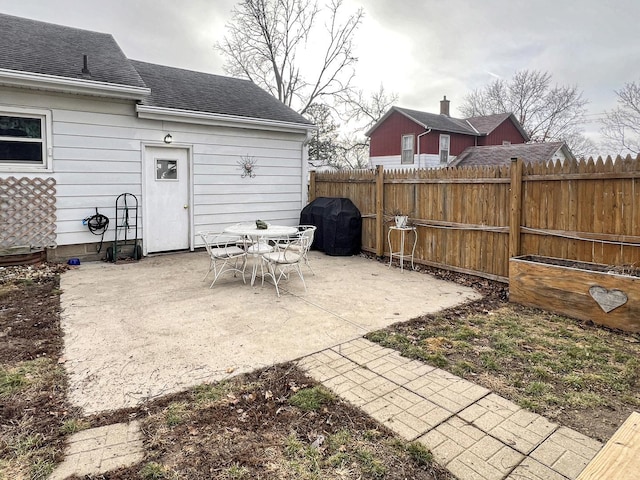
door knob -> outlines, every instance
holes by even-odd
[[[184,204],[183,207],[184,209],[188,209],[188,204]]]

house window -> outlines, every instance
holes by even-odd
[[[447,164],[449,160],[450,144],[450,135],[441,134],[439,138],[439,155],[441,164]]]
[[[4,109],[0,110],[0,169],[6,171],[19,170],[42,169],[48,168],[48,138],[50,134],[50,112],[27,109]]]
[[[511,145],[511,141],[505,140],[503,140],[502,143],[503,146],[506,146]]]
[[[402,143],[401,164],[414,164],[414,135],[402,135]]]

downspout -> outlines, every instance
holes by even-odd
[[[421,166],[420,147],[420,137],[421,137],[431,132],[431,128],[427,128],[425,131],[417,136],[417,144],[418,164],[418,168],[422,167]]]

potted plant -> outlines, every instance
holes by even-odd
[[[395,215],[394,217],[395,223],[397,228],[403,228],[407,227],[408,220],[408,216],[406,215]]]
[[[403,214],[401,210],[397,209],[396,209],[391,212],[388,216],[393,217],[393,223],[394,221],[396,227],[399,228],[406,228],[408,224],[408,220],[409,216],[405,214]]]

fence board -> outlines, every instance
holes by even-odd
[[[415,262],[507,281],[508,276],[511,229],[519,241],[518,253],[522,255],[544,255],[567,259],[616,265],[640,264],[640,196],[640,157],[636,157],[543,164],[523,165],[520,181],[520,199],[512,212],[512,191],[511,169],[515,166],[454,168],[424,170],[358,171],[314,174],[309,198],[322,196],[350,198],[363,214],[362,248],[375,253],[381,250],[388,255],[388,227],[395,211],[408,214],[418,231]]]

